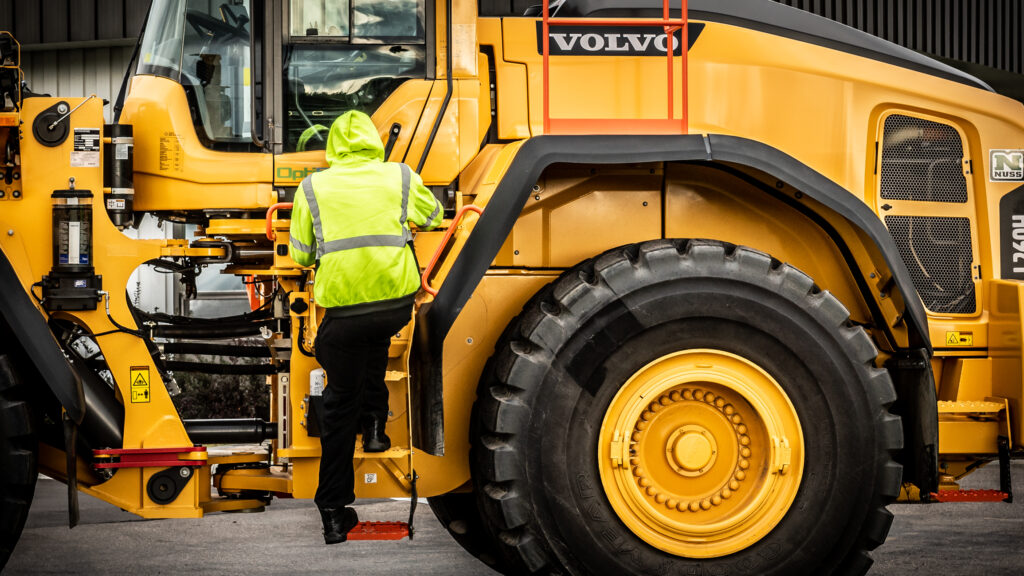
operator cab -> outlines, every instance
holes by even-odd
[[[337,116],[351,109],[371,114],[407,79],[427,77],[427,41],[424,0],[154,0],[141,44],[137,74],[161,76],[176,81],[184,88],[196,133],[203,146],[218,151],[246,152],[264,149],[280,153],[324,149],[329,126]]]

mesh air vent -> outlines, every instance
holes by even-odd
[[[972,275],[973,253],[969,218],[898,216],[885,217],[885,222],[897,245],[914,283],[926,308],[935,313],[966,314],[976,312],[975,288]]]
[[[963,169],[963,145],[959,134],[952,126],[901,115],[891,115],[885,121],[881,171],[881,195],[884,199],[955,203],[967,203],[967,187]]]

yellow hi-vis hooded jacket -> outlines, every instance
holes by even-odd
[[[384,162],[384,145],[375,126],[367,115],[357,111],[350,111],[335,119],[327,140],[326,153],[329,168],[306,178],[295,195],[290,228],[290,257],[302,266],[309,266],[318,260],[313,297],[319,306],[333,308],[398,299],[414,294],[420,286],[419,272],[414,255],[406,245],[412,239],[407,220],[427,229],[439,225],[443,217],[441,206],[416,173],[404,164]]]

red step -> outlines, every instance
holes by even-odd
[[[941,491],[931,493],[931,498],[938,502],[1002,502],[1009,498],[1009,494],[998,490],[939,490]]]
[[[407,523],[403,522],[359,522],[347,535],[347,540],[399,540],[409,535],[409,527]]]

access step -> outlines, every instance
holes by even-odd
[[[400,540],[409,536],[409,527],[408,523],[402,522],[360,522],[347,534],[347,539],[361,541],[365,540],[370,541]]]
[[[997,416],[999,412],[1005,409],[1005,403],[992,401],[939,401],[937,404],[937,410],[939,414],[969,414]]]
[[[1010,494],[997,490],[980,490],[941,490],[937,492],[932,492],[931,497],[933,501],[946,503],[963,502],[1012,502],[1012,498]]]
[[[395,459],[407,457],[411,451],[409,448],[401,447],[392,447],[386,451],[382,452],[363,452],[362,445],[361,436],[357,436],[356,448],[353,457],[355,459]]]

